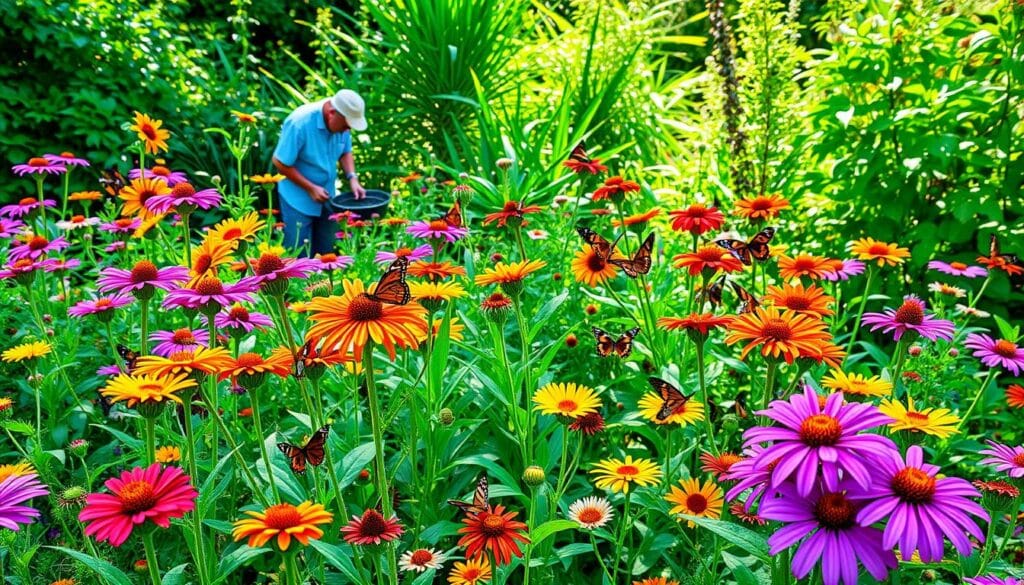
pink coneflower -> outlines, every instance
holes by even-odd
[[[319,262],[319,265],[314,264],[319,271],[328,270],[336,270],[343,269],[353,264],[354,260],[351,256],[339,255],[332,253],[317,254],[314,260]]]
[[[886,333],[894,332],[894,340],[899,341],[904,334],[910,333],[911,341],[919,335],[933,341],[940,339],[951,340],[955,329],[954,324],[950,321],[938,319],[925,312],[926,306],[922,300],[913,295],[906,295],[904,299],[904,303],[897,309],[886,308],[884,313],[864,313],[862,322],[871,326],[871,331],[881,330]]]
[[[971,266],[963,263],[957,262],[948,263],[934,260],[929,262],[927,266],[929,269],[936,270],[942,273],[970,278],[975,278],[987,276],[987,269],[977,266]]]
[[[726,499],[730,501],[735,500],[747,490],[751,490],[744,503],[744,509],[749,511],[758,500],[764,495],[778,459],[764,466],[759,457],[766,449],[763,445],[754,444],[744,449],[741,460],[731,465],[727,474],[722,477],[723,480],[738,482],[726,494]]]
[[[0,238],[5,239],[9,239],[19,236],[25,224],[22,221],[14,219],[0,218]]]
[[[35,261],[30,259],[25,258],[7,264],[0,272],[0,280],[13,278],[22,284],[31,283],[36,271],[48,267],[52,260]]]
[[[781,426],[757,426],[744,432],[745,446],[768,442],[773,443],[757,456],[755,467],[764,468],[778,460],[771,475],[771,485],[777,486],[795,474],[798,491],[803,497],[810,493],[819,477],[823,478],[828,489],[836,491],[841,473],[866,488],[871,484],[872,457],[897,448],[889,438],[873,434],[857,434],[861,431],[892,422],[891,418],[881,413],[872,403],[844,403],[842,392],[828,395],[823,406],[815,392],[808,384],[802,393],[795,393],[786,401],[774,400],[768,409],[756,412],[775,421]]]
[[[149,179],[162,179],[168,186],[172,187],[180,183],[187,182],[189,177],[183,172],[177,171],[173,171],[166,167],[161,165],[157,165],[149,169],[143,171],[139,169],[131,169],[129,173],[129,179],[138,179],[142,177]]]
[[[430,239],[443,239],[450,243],[452,243],[466,236],[469,230],[465,227],[459,227],[453,226],[446,221],[442,219],[441,220],[419,221],[413,223],[406,228],[407,233],[419,238]]]
[[[389,263],[394,262],[397,258],[402,257],[408,258],[410,263],[430,256],[433,252],[432,247],[428,244],[424,244],[412,249],[404,247],[399,248],[394,251],[378,251],[375,256],[374,261],[378,263]]]
[[[46,262],[44,268],[47,273],[57,273],[70,271],[78,268],[81,264],[80,260],[76,259],[51,259]]]
[[[171,266],[158,269],[150,260],[141,260],[136,263],[130,271],[111,267],[105,268],[101,271],[97,284],[101,292],[116,291],[120,294],[132,294],[145,297],[158,289],[169,290],[176,287],[189,279],[189,270],[181,266]]]
[[[164,357],[168,357],[172,354],[181,351],[193,351],[200,347],[209,347],[209,332],[203,329],[193,330],[186,328],[181,328],[173,331],[157,331],[150,335],[149,340],[158,344],[152,348],[152,353]]]
[[[116,241],[104,247],[104,252],[110,254],[122,250],[126,248],[126,241]]]
[[[352,520],[345,526],[340,529],[345,541],[354,545],[375,545],[395,540],[402,534],[404,530],[397,518],[393,516],[386,520],[381,513],[370,507],[361,516],[352,516]]]
[[[141,219],[137,218],[123,218],[117,219],[111,222],[104,223],[99,226],[99,229],[108,232],[121,235],[126,235],[134,233],[142,224]]]
[[[75,156],[74,153],[68,152],[63,152],[57,155],[53,154],[44,154],[44,158],[51,163],[58,164],[62,164],[66,166],[76,166],[89,167],[90,163],[86,160]]]
[[[186,209],[196,210],[196,208],[205,210],[216,206],[220,204],[222,196],[216,189],[211,188],[198,191],[188,182],[181,182],[174,185],[168,194],[156,195],[146,200],[145,207],[156,214],[168,213],[173,210],[177,210],[181,213],[186,213]]]
[[[294,278],[305,279],[309,274],[319,270],[320,261],[307,258],[283,258],[273,253],[265,252],[255,262],[253,268],[254,276],[250,278],[263,290],[267,290],[273,282],[275,291],[282,295],[285,289],[279,287],[287,285],[287,281]]]
[[[74,215],[68,220],[61,220],[56,222],[57,227],[67,231],[71,231],[88,227],[94,226],[100,223],[100,219],[96,217],[87,217],[83,215]]]
[[[50,241],[44,236],[36,235],[34,236],[27,236],[25,240],[16,240],[12,246],[9,250],[8,256],[10,260],[18,260],[26,258],[36,260],[43,256],[69,247],[70,243],[62,236]]]
[[[983,465],[989,465],[998,471],[1005,471],[1010,477],[1015,478],[1024,477],[1024,446],[1019,446],[1011,447],[988,440],[986,441],[990,448],[980,451],[980,454],[991,456],[979,462]]]
[[[827,272],[823,274],[821,278],[828,281],[844,281],[848,280],[853,276],[859,275],[863,273],[865,269],[865,265],[862,261],[854,259],[841,260],[842,267],[833,272]]]
[[[271,318],[264,314],[256,312],[251,312],[240,304],[236,303],[225,313],[218,313],[215,317],[215,323],[218,329],[227,330],[237,329],[242,330],[246,333],[251,332],[255,327],[264,328],[273,326],[273,322]]]
[[[1006,339],[1000,339],[996,340],[985,334],[972,333],[967,336],[963,346],[974,350],[972,355],[977,358],[988,367],[1002,367],[1017,376],[1024,370],[1024,350],[1014,342]]]
[[[233,284],[224,284],[218,277],[208,276],[199,280],[193,288],[185,288],[169,291],[162,304],[166,308],[172,308],[181,307],[195,309],[205,307],[209,308],[210,304],[218,305],[222,308],[241,302],[253,302],[258,283],[251,277],[243,279]]]
[[[20,199],[18,203],[0,207],[0,215],[12,219],[16,219],[29,216],[43,207],[55,207],[56,203],[54,200],[46,199],[41,203],[35,198],[28,197]]]
[[[77,303],[68,309],[68,316],[81,317],[95,314],[101,319],[112,317],[112,312],[116,309],[132,303],[133,299],[128,297],[116,296],[109,296],[91,300],[85,300]]]
[[[171,518],[179,518],[195,508],[195,500],[198,494],[191,484],[190,479],[180,468],[174,467],[161,468],[161,463],[155,463],[145,469],[137,467],[105,482],[111,494],[95,493],[87,495],[87,503],[79,515],[80,521],[89,523],[85,530],[86,535],[93,535],[98,542],[108,541],[113,547],[118,547],[125,542],[136,525],[144,524],[148,519],[161,528],[169,528]]]
[[[62,163],[56,162],[52,162],[42,157],[33,157],[24,164],[14,165],[12,169],[14,173],[20,176],[27,174],[62,174],[67,172],[67,168]]]
[[[707,207],[701,204],[691,204],[688,208],[680,210],[670,211],[669,215],[672,220],[672,229],[676,231],[687,231],[696,236],[701,235],[709,231],[720,229],[725,219],[723,214],[715,206]]]
[[[35,497],[44,496],[48,494],[46,486],[39,482],[38,477],[35,473],[27,473],[23,475],[12,474],[0,481],[0,528],[6,529],[17,532],[22,524],[31,524],[32,520],[40,516],[40,511],[22,504]]]
[[[97,369],[96,374],[98,376],[116,376],[120,375],[124,373],[121,368],[118,364],[113,364],[111,365],[103,366]]]
[[[869,526],[888,518],[884,530],[883,546],[890,550],[898,543],[904,560],[909,561],[916,550],[924,562],[939,562],[943,557],[943,535],[951,541],[961,556],[970,556],[972,549],[968,535],[974,536],[978,541],[984,542],[984,535],[975,522],[967,514],[989,521],[989,517],[983,508],[970,498],[980,497],[980,493],[965,480],[953,477],[935,478],[940,467],[923,463],[923,452],[920,446],[914,445],[907,450],[906,461],[896,450],[876,459],[875,478],[870,490],[864,493],[851,493],[851,499],[869,501],[857,515],[857,522],[863,526]]]
[[[1024,585],[1024,580],[1013,577],[999,577],[995,575],[986,575],[977,577],[965,578],[962,582],[968,585]]]

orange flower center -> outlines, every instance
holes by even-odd
[[[126,483],[117,494],[122,504],[122,509],[125,514],[133,514],[145,511],[150,509],[157,505],[158,499],[152,486],[149,482],[139,480]]]
[[[147,138],[147,139],[152,141],[157,139],[158,135],[156,130],[151,124],[145,123],[140,126],[140,130]]]
[[[724,253],[723,249],[716,247],[701,247],[696,253],[696,255],[701,262],[708,263],[716,263],[721,261]]]
[[[787,296],[784,300],[784,305],[789,309],[797,311],[801,311],[809,309],[811,305],[810,299],[805,296]]]
[[[328,253],[326,254],[322,254],[320,258],[323,263],[334,263],[337,259],[337,255],[332,253]]]
[[[267,527],[277,530],[286,530],[298,526],[302,523],[302,518],[296,507],[290,504],[285,503],[275,505],[268,508],[264,511],[265,516],[264,523]]]
[[[412,555],[410,560],[413,565],[421,566],[433,560],[433,555],[430,551],[423,549],[419,549],[414,551]]]
[[[639,470],[636,466],[630,465],[623,465],[618,467],[616,474],[624,476],[631,477],[635,476],[639,474]]]
[[[36,199],[35,199],[31,197],[26,197],[19,200],[19,205],[22,206],[27,206],[36,203]]]
[[[485,536],[493,538],[502,536],[505,532],[505,521],[502,516],[495,514],[486,514],[481,523],[481,529]]]
[[[475,583],[477,579],[481,576],[482,572],[480,569],[474,566],[466,568],[462,573],[462,577],[463,581],[470,583]]]
[[[195,288],[195,292],[201,295],[219,295],[224,293],[223,285],[219,278],[211,276],[202,279],[198,282]]]
[[[893,319],[898,323],[913,325],[921,325],[924,319],[924,313],[922,305],[918,302],[914,300],[907,300],[897,310]]]
[[[148,187],[144,187],[138,191],[139,203],[143,204],[150,198],[157,195],[157,191],[153,188]]]
[[[895,493],[905,501],[913,504],[930,503],[936,491],[936,480],[920,469],[907,467],[901,470],[891,479],[891,487]]]
[[[817,266],[817,262],[814,258],[804,257],[799,257],[794,260],[793,266],[794,270],[809,272],[816,270]]]
[[[112,305],[112,301],[107,298],[103,298],[95,301],[95,307],[99,309],[104,309]]]
[[[925,424],[929,421],[928,415],[915,411],[908,411],[906,414],[906,418],[917,423]]]
[[[375,510],[370,509],[363,515],[361,523],[360,535],[368,537],[379,537],[387,532],[387,525],[382,515]]]
[[[255,269],[255,273],[258,275],[267,275],[282,270],[284,267],[284,263],[282,259],[274,254],[265,253],[260,256],[257,262]]]
[[[519,202],[515,201],[509,201],[504,204],[503,209],[503,213],[513,213],[519,211]]]
[[[265,363],[263,357],[256,353],[244,353],[237,358],[236,363],[239,368],[251,368],[263,365]]]
[[[888,245],[880,242],[875,242],[867,251],[869,255],[876,256],[885,256],[889,255],[890,250]]]
[[[72,224],[73,223],[83,223],[86,219],[84,215],[73,215],[71,219]]]
[[[579,407],[576,401],[566,399],[559,402],[557,406],[559,411],[568,413],[574,411]]]
[[[74,153],[66,151],[64,151],[59,155],[63,158],[75,158],[75,157]]]
[[[766,211],[770,210],[774,207],[774,203],[772,199],[762,196],[756,198],[750,202],[750,209],[757,211]]]
[[[695,204],[690,206],[686,211],[685,209],[685,215],[692,219],[702,219],[711,212],[703,206]]]
[[[607,262],[599,257],[596,253],[591,253],[587,258],[586,263],[589,270],[594,273],[601,273],[607,266]]]
[[[195,337],[192,332],[192,331],[186,328],[182,328],[175,331],[172,338],[173,343],[179,345],[192,345],[196,343]]]
[[[950,267],[956,270],[961,271],[967,269],[967,264],[959,262],[950,262]]]
[[[799,432],[801,440],[807,445],[815,447],[836,445],[841,437],[842,431],[842,426],[836,418],[825,414],[819,414],[808,417],[803,421]]]
[[[383,315],[383,304],[379,301],[370,298],[364,294],[359,294],[350,303],[348,309],[348,316],[351,320],[360,322],[373,321],[380,319]]]
[[[35,236],[27,242],[28,245],[31,250],[38,250],[46,248],[47,245],[49,245],[49,240],[42,236]]]
[[[23,258],[16,261],[12,266],[16,269],[24,269],[29,268],[32,264],[32,260],[27,258]]]
[[[158,165],[151,168],[151,173],[158,176],[163,176],[165,177],[170,175],[170,170],[166,167]]]
[[[247,321],[249,320],[249,314],[248,310],[244,307],[240,306],[235,306],[230,309],[229,318],[234,320]]]
[[[992,349],[998,355],[1005,358],[1015,358],[1017,353],[1018,347],[1014,343],[1004,339],[1000,339],[995,344]]]
[[[153,263],[147,260],[143,260],[138,262],[137,262],[131,271],[130,278],[131,282],[135,284],[152,281],[158,279],[158,269]]]
[[[699,515],[705,511],[708,507],[708,500],[700,493],[690,494],[686,499],[686,505],[691,514],[695,515]]]
[[[412,254],[413,250],[407,247],[402,247],[395,251],[395,256],[398,258],[410,256]],[[330,255],[333,257],[335,255]]]
[[[199,254],[194,261],[194,273],[199,274],[204,273],[210,269],[213,263],[213,257],[209,254]]]
[[[189,197],[195,194],[195,188],[190,183],[182,182],[175,185],[171,190],[171,194],[174,198],[179,199]]]
[[[854,524],[855,510],[853,504],[841,493],[825,493],[816,503],[814,509],[814,515],[818,522],[827,528],[840,529],[848,528]]]
[[[1015,456],[1012,461],[1016,466],[1020,467],[1024,467],[1024,453],[1020,453]]]
[[[50,165],[49,161],[44,158],[40,157],[33,157],[28,161],[28,165],[34,167],[45,167]]]
[[[599,522],[604,517],[601,511],[595,508],[586,508],[579,513],[578,518],[580,522],[588,524]]]
[[[760,332],[761,336],[776,341],[787,341],[792,338],[793,332],[788,322],[779,318],[773,318],[766,321],[763,325]]]
[[[122,218],[114,221],[114,223],[117,227],[124,228],[131,226],[134,220],[129,218]]]
[[[447,231],[448,227],[448,223],[443,220],[432,220],[429,224],[429,229],[436,231]]]

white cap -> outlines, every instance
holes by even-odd
[[[365,106],[364,101],[355,91],[344,89],[337,92],[334,97],[330,100],[333,108],[344,116],[352,129],[358,131],[365,131],[368,125],[365,116]]]

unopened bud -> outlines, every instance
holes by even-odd
[[[535,465],[531,465],[524,470],[522,477],[523,481],[530,487],[535,487],[544,483],[546,479],[546,474],[542,468]]]

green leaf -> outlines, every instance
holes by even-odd
[[[574,521],[562,519],[558,519],[548,521],[533,529],[529,536],[530,536],[533,547],[537,546],[547,538],[561,531],[577,528],[578,524]]]
[[[326,561],[340,570],[354,583],[359,583],[363,581],[355,568],[349,555],[338,546],[332,545],[316,540],[311,540],[310,545],[320,553],[324,557]]]
[[[719,520],[688,515],[680,513],[679,518],[692,521],[698,525],[717,534],[727,541],[761,560],[767,564],[771,561],[768,552],[769,548],[764,537],[753,531],[731,523]]]
[[[218,572],[219,576],[214,583],[217,583],[222,581],[240,567],[248,563],[250,559],[266,554],[271,550],[265,547],[256,548],[252,548],[248,546],[241,546],[223,557],[218,564]]]
[[[358,474],[375,456],[375,445],[371,442],[360,445],[345,455],[341,464],[341,474],[340,483],[342,488],[351,484],[355,479]]]
[[[760,585],[759,581],[748,566],[738,557],[729,553],[726,551],[722,551],[722,558],[727,567],[729,567],[736,580],[738,585]]]
[[[1005,339],[1013,341],[1017,341],[1020,333],[1020,327],[1011,325],[1010,323],[998,315],[992,314],[993,318],[996,322],[998,328],[1000,332],[1000,336]]]
[[[99,576],[102,582],[117,585],[132,585],[132,582],[126,574],[109,563],[78,551],[62,547],[54,546],[47,547],[64,553],[85,565]]]
[[[33,434],[34,430],[32,425],[23,421],[13,420],[4,422],[4,428],[13,433],[27,435]]]
[[[184,573],[188,566],[188,564],[181,564],[167,571],[162,579],[162,585],[185,585],[186,582]]]

